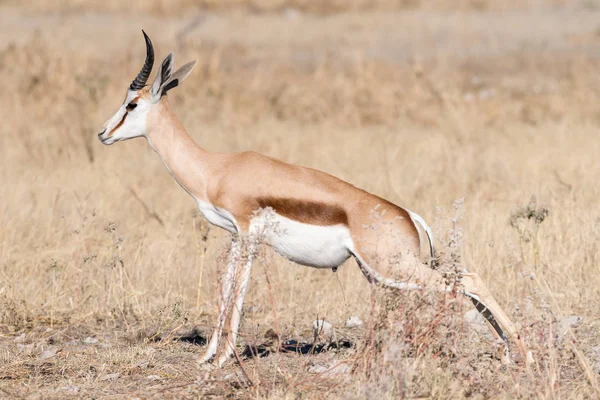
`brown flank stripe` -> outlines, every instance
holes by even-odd
[[[286,198],[278,198],[264,197],[257,199],[257,208],[271,207],[278,214],[290,219],[303,223],[325,226],[341,224],[348,225],[348,217],[345,211],[341,207],[324,203]]]

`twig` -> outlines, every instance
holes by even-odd
[[[204,15],[198,15],[177,32],[176,36],[176,40],[178,45],[178,48],[182,48],[183,41],[185,37],[204,22],[206,18]]]
[[[145,211],[147,215],[156,220],[160,225],[164,227],[164,223],[160,217],[156,212],[151,211],[148,205],[143,201],[134,185],[130,185],[129,189],[132,194],[137,201],[141,204]]]
[[[554,175],[559,184],[560,184],[566,188],[570,191],[572,190],[572,184],[568,183],[562,179],[562,178],[559,173],[555,168],[553,171],[553,173]]]
[[[174,335],[176,331],[177,331],[185,325],[184,322],[173,329],[165,338],[161,338],[161,343],[162,341],[163,345],[169,342],[169,341]]]
[[[260,379],[257,383],[251,378],[248,372],[245,367],[244,363],[239,354],[237,350],[234,345],[233,351],[234,349],[234,354],[237,360],[244,375],[252,387],[258,387],[258,384],[260,384]]]
[[[337,275],[337,271],[335,271],[334,274],[336,278],[340,288],[343,299],[344,305],[348,314],[350,313],[350,309],[348,305],[344,290],[344,288],[338,274]]]
[[[189,386],[195,383],[197,381],[191,381],[186,383],[168,386],[156,392],[157,394],[165,392],[169,390],[181,388]]]

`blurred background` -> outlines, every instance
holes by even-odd
[[[195,203],[176,183],[142,138],[104,148],[95,135],[122,102],[127,88],[145,61],[143,28],[154,42],[157,64],[172,50],[177,64],[199,60],[191,76],[168,96],[178,116],[199,145],[210,151],[232,152],[253,150],[290,162],[320,169],[421,214],[434,228],[438,248],[458,247],[464,265],[479,273],[531,342],[544,346],[533,332],[542,310],[555,322],[566,315],[581,318],[578,353],[585,356],[582,371],[570,353],[573,375],[540,373],[546,395],[568,389],[583,397],[600,369],[598,241],[600,237],[599,134],[600,1],[592,0],[370,0],[110,0],[0,1],[0,330],[8,341],[22,334],[44,337],[47,328],[85,326],[86,331],[124,337],[143,329],[170,329],[198,324],[204,336],[215,318],[216,283],[223,265],[228,239],[225,233],[209,227],[195,209]],[[342,325],[349,316],[369,317],[371,288],[351,260],[337,274],[296,266],[268,252],[255,269],[242,328],[260,335],[275,323],[290,336],[299,335],[318,316]],[[20,360],[20,353],[7,347],[5,359]],[[546,210],[549,215],[540,221],[533,216]]]

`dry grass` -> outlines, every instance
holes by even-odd
[[[300,397],[502,397],[577,398],[597,396],[595,383],[600,367],[598,243],[600,238],[598,108],[598,62],[592,53],[599,40],[595,30],[561,31],[561,25],[539,34],[564,38],[560,52],[535,48],[455,56],[441,48],[392,60],[363,52],[338,58],[331,36],[362,44],[356,20],[375,31],[382,14],[352,6],[349,14],[330,17],[327,40],[319,41],[319,31],[306,31],[313,41],[284,43],[269,27],[280,19],[275,1],[263,29],[240,39],[232,33],[176,35],[177,13],[172,10],[162,38],[156,17],[132,16],[132,31],[109,23],[124,2],[105,2],[90,5],[76,2],[67,19],[40,18],[36,11],[46,2],[31,2],[22,22],[41,24],[38,33],[0,44],[0,70],[4,87],[0,96],[0,336],[0,391],[11,397],[173,396]],[[338,338],[349,338],[357,347],[306,356],[284,353],[244,361],[244,372],[233,362],[223,371],[198,370],[194,363],[202,348],[176,338],[198,329],[187,341],[206,336],[215,317],[216,283],[223,264],[228,235],[208,226],[142,139],[104,148],[93,133],[114,110],[144,56],[138,29],[147,23],[161,55],[174,48],[180,63],[196,57],[201,63],[190,79],[170,97],[182,122],[201,145],[215,151],[255,150],[292,162],[322,169],[422,214],[433,225],[448,268],[458,261],[480,274],[523,332],[536,354],[537,363],[530,372],[521,365],[501,366],[497,348],[463,322],[462,314],[471,308],[456,299],[424,294],[391,295],[372,291],[352,261],[334,273],[295,266],[266,251],[255,267],[242,324],[244,344],[269,342],[262,336],[272,328],[285,339],[312,341],[312,320],[324,317],[338,328]],[[418,26],[429,8],[410,15],[397,10],[409,2],[378,2]],[[522,10],[522,18],[553,18],[554,3]],[[264,3],[256,0],[236,9],[235,24],[256,23],[244,10]],[[477,18],[507,17],[479,7],[471,22],[478,33]],[[366,322],[361,329],[343,329],[344,321],[354,314]],[[107,11],[93,26],[80,11]],[[319,27],[320,16],[305,15],[298,26]],[[539,224],[526,207],[550,211]],[[511,37],[531,38],[532,29],[522,25]],[[583,322],[569,328],[563,316],[582,316]],[[313,13],[336,11],[339,3],[332,1]],[[416,49],[425,36],[404,34]],[[147,2],[148,12],[156,13],[166,2]],[[450,39],[446,45],[453,48],[471,44]],[[0,26],[0,41],[13,34]],[[343,372],[316,372],[315,365]],[[454,200],[464,197],[464,205],[455,211]],[[311,2],[289,2],[300,9]],[[77,37],[95,38],[85,46]],[[125,2],[138,11],[143,3]],[[363,51],[379,42],[364,42]]]
[[[42,0],[31,0],[26,7],[41,11],[84,11],[117,12],[134,12],[151,13],[159,15],[180,15],[182,10],[192,10],[226,12],[256,13],[261,14],[293,10],[318,15],[328,15],[342,12],[373,11],[377,10],[386,11],[424,9],[429,10],[451,11],[464,10],[481,11],[523,9],[522,2],[515,0],[509,0],[501,2],[490,0],[432,0],[428,1],[418,0],[327,0],[323,1],[305,0],[149,0],[132,0],[125,2],[114,0],[97,1],[75,0],[59,0],[52,2],[46,2]],[[547,6],[567,4],[566,0],[551,0],[546,2]],[[14,0],[7,0],[7,4],[12,4]],[[536,4],[532,1],[529,7]],[[594,5],[593,1],[587,4]]]

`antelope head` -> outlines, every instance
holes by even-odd
[[[196,61],[189,62],[173,73],[173,52],[169,53],[162,63],[155,79],[151,86],[146,85],[152,70],[154,62],[154,50],[150,38],[142,30],[146,44],[146,59],[142,68],[127,90],[124,101],[117,111],[103,126],[98,136],[101,142],[106,145],[110,145],[118,141],[126,140],[138,137],[145,137],[148,129],[148,117],[154,110],[158,110],[157,106],[167,92],[180,84],[190,73],[195,65]]]

